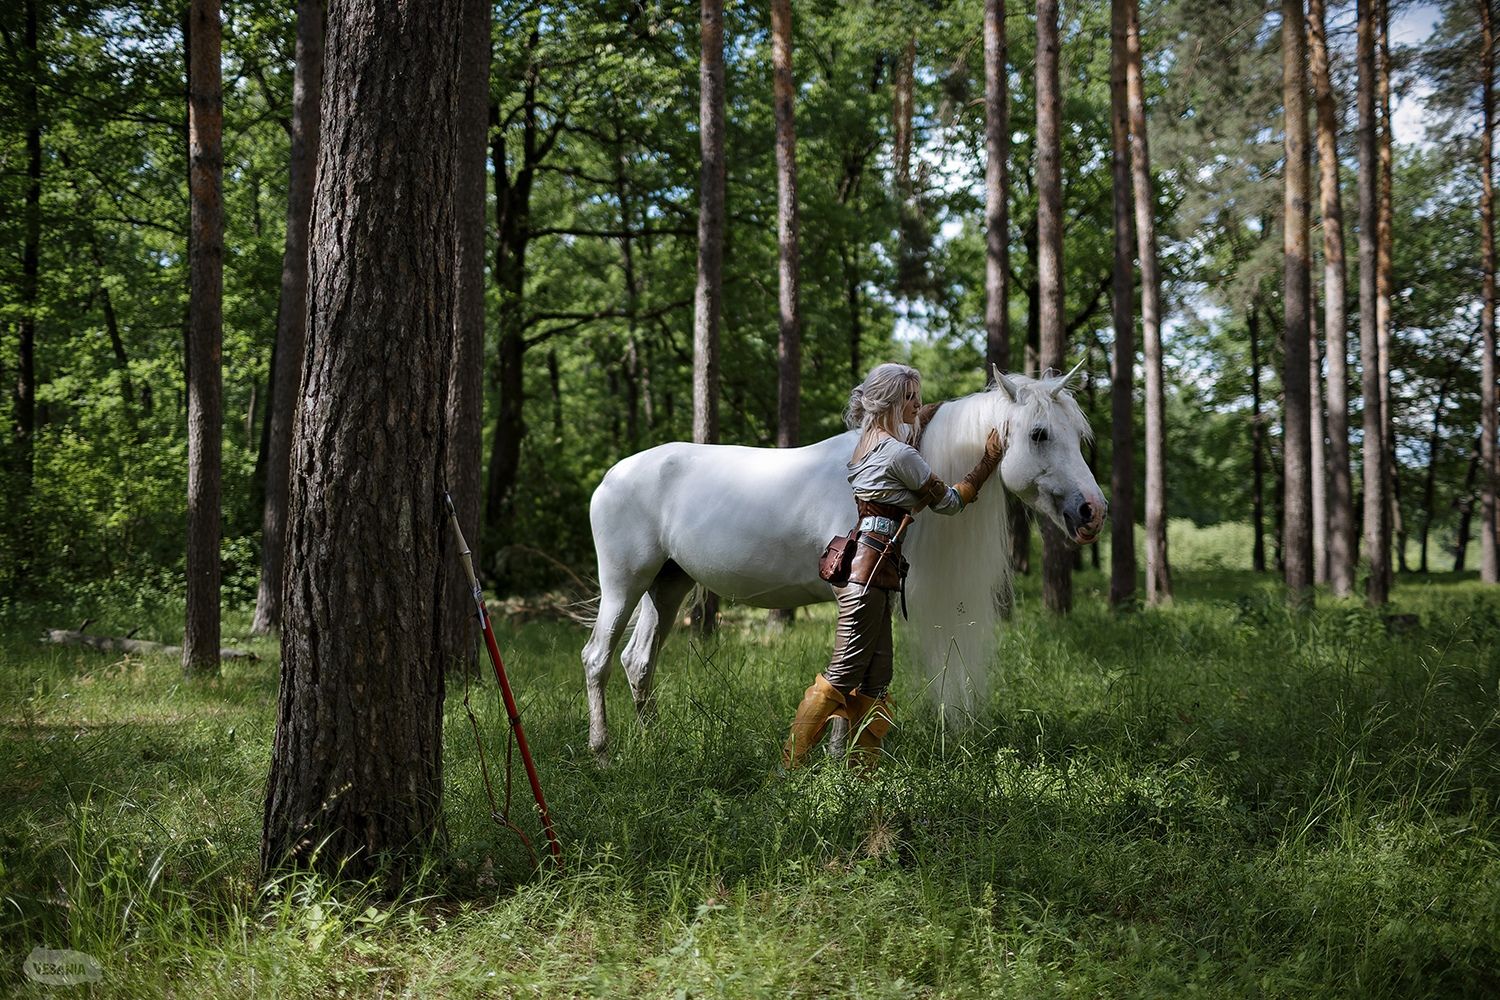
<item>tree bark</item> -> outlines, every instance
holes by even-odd
[[[505,129],[500,126],[498,107],[491,107],[491,124],[497,128],[491,138],[497,218],[497,238],[493,277],[499,293],[497,371],[498,396],[484,504],[485,542],[491,566],[509,533],[513,489],[519,474],[521,445],[528,429],[524,419],[525,393],[523,363],[527,348],[524,316],[527,250],[533,233],[530,223],[530,198],[536,171],[549,153],[558,132],[543,130],[538,121],[538,93],[540,74],[535,51],[540,43],[540,31],[534,28],[529,37],[528,58],[522,90],[520,154],[513,166],[508,160]]]
[[[1135,598],[1137,560],[1134,543],[1134,448],[1133,369],[1135,357],[1133,325],[1135,232],[1133,222],[1127,83],[1127,0],[1112,0],[1111,101],[1114,253],[1111,297],[1114,344],[1111,386],[1112,463],[1111,500],[1111,563],[1110,604],[1117,607],[1130,604]]]
[[[1061,92],[1059,74],[1058,0],[1038,0],[1036,62],[1038,235],[1038,265],[1040,300],[1040,349],[1042,366],[1065,370],[1066,336],[1063,311],[1061,148]],[[1072,606],[1071,552],[1062,531],[1049,519],[1042,519],[1043,551],[1043,601],[1049,612],[1068,613]]]
[[[319,135],[323,63],[323,0],[299,0],[292,110],[287,213],[276,345],[273,354],[265,464],[265,491],[262,522],[261,570],[252,633],[264,635],[279,627],[283,587],[287,492],[293,416],[305,346],[307,299],[308,236]]]
[[[1161,336],[1160,276],[1156,249],[1155,210],[1145,112],[1138,0],[1127,0],[1126,42],[1127,46],[1126,82],[1131,138],[1136,233],[1141,280],[1141,307],[1144,354],[1146,454],[1145,499],[1146,598],[1149,606],[1170,602],[1172,590],[1167,538],[1164,381]]]
[[[1480,466],[1483,448],[1482,449],[1482,433],[1476,439],[1462,489],[1455,503],[1460,515],[1456,533],[1453,568],[1455,573],[1462,573],[1466,567],[1467,550],[1471,537],[1471,529],[1474,506],[1474,486]]]
[[[1258,302],[1252,302],[1247,319],[1247,331],[1250,351],[1252,406],[1251,437],[1252,483],[1252,526],[1253,536],[1252,567],[1257,573],[1266,571],[1264,511],[1264,479],[1265,473],[1264,450],[1264,422],[1261,380],[1262,365],[1260,351],[1260,311]]]
[[[22,267],[16,383],[13,392],[13,449],[11,562],[12,578],[18,583],[29,579],[34,545],[30,512],[34,478],[34,440],[36,420],[36,379],[35,354],[38,306],[41,218],[40,208],[43,165],[41,146],[40,79],[44,64],[39,55],[38,0],[26,0],[24,52],[27,73],[23,91],[26,132],[25,139],[27,164],[23,228]]]
[[[1363,478],[1364,494],[1363,531],[1370,569],[1366,600],[1375,607],[1387,604],[1389,591],[1389,547],[1384,514],[1386,507],[1386,452],[1382,444],[1383,421],[1377,322],[1378,218],[1378,172],[1375,91],[1375,0],[1358,1],[1358,180],[1360,283],[1360,323],[1363,409]]]
[[[1400,504],[1399,470],[1396,463],[1394,421],[1391,391],[1391,356],[1392,338],[1391,297],[1393,285],[1393,216],[1392,195],[1393,165],[1391,132],[1390,83],[1387,0],[1377,0],[1376,41],[1377,126],[1379,171],[1377,239],[1377,314],[1379,377],[1382,422],[1381,439],[1385,454],[1386,489],[1383,533],[1388,549],[1394,536],[1404,534]],[[1387,588],[1393,583],[1391,560],[1386,558]],[[1398,558],[1404,567],[1404,544],[1397,546]]]
[[[1492,14],[1489,0],[1477,0],[1481,24],[1483,49],[1481,65],[1482,140],[1480,146],[1480,166],[1482,191],[1480,208],[1483,299],[1481,319],[1482,354],[1481,373],[1481,526],[1480,530],[1481,580],[1486,583],[1500,583],[1500,503],[1496,500],[1500,489],[1500,457],[1497,439],[1500,423],[1497,419],[1496,270],[1494,229],[1494,187],[1493,174],[1495,42]]]
[[[445,580],[442,480],[449,461],[446,408],[457,311],[460,66],[464,24],[462,0],[400,6],[356,0],[335,0],[328,8],[324,115],[311,238],[307,364],[293,447],[280,693],[260,855],[263,873],[291,864],[359,880],[385,868],[399,876],[441,832],[443,671],[448,662],[437,604]]]
[[[771,0],[776,165],[778,197],[779,291],[778,387],[778,447],[796,447],[799,443],[799,414],[801,346],[799,304],[799,234],[797,200],[796,142],[794,120],[794,80],[792,66],[792,34],[790,0]]]
[[[1297,607],[1312,603],[1314,581],[1310,430],[1311,426],[1310,367],[1309,173],[1307,140],[1305,35],[1301,0],[1282,0],[1282,47],[1285,163],[1283,196],[1283,328],[1284,332],[1283,373],[1283,541],[1284,577],[1290,602]]]
[[[482,565],[480,520],[482,481],[483,376],[485,343],[485,267],[487,220],[486,176],[491,50],[491,6],[488,0],[463,0],[458,76],[459,85],[456,163],[457,285],[453,355],[447,370],[448,403],[445,415],[449,447],[444,475],[474,566]],[[478,673],[479,637],[470,589],[451,531],[443,533],[440,547],[446,575],[439,606],[442,623],[442,648],[451,652],[462,670]]]
[[[723,57],[723,0],[701,0],[700,119],[700,184],[697,271],[695,302],[693,389],[693,435],[696,443],[717,443],[719,439],[719,334],[722,310],[722,273],[725,215],[725,77]],[[712,633],[716,628],[718,597],[705,589],[694,607],[693,616],[699,634]]]
[[[1321,355],[1316,312],[1316,294],[1312,290],[1310,265],[1308,329],[1310,444],[1310,483],[1312,554],[1314,583],[1328,584],[1327,526],[1328,522],[1326,460],[1326,427],[1323,404]]]
[[[222,264],[223,260],[221,36],[219,0],[193,0],[190,9],[189,86],[190,201],[191,205],[189,335],[187,348],[188,430],[187,533],[187,602],[182,664],[185,676],[217,675],[219,668],[220,628],[220,513],[222,430]]]
[[[1008,94],[1007,49],[1004,0],[985,0],[984,17],[986,168],[986,194],[986,378],[992,365],[1006,372],[1010,367],[1008,288],[1009,261],[1008,214],[1009,100]]]
[[[778,381],[777,446],[784,448],[796,447],[800,443],[801,341],[799,306],[799,238],[794,100],[793,51],[790,0],[771,0],[771,17],[773,57],[773,90],[778,198],[779,290]],[[794,620],[794,608],[772,610],[772,620],[784,624]]]
[[[1311,71],[1315,94],[1319,171],[1324,250],[1324,322],[1327,364],[1326,401],[1328,445],[1327,454],[1328,476],[1328,580],[1335,597],[1353,594],[1357,546],[1350,461],[1348,417],[1348,357],[1346,303],[1346,266],[1337,138],[1338,114],[1332,86],[1325,25],[1325,0],[1310,0]]]

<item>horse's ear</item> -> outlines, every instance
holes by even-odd
[[[997,365],[991,365],[996,385],[1007,395],[1011,402],[1018,402],[1019,388],[1010,378],[1000,371]]]

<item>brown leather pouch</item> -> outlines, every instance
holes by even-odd
[[[843,586],[849,582],[852,564],[857,546],[856,537],[858,531],[852,531],[846,536],[836,536],[830,540],[819,560],[819,577],[835,586]]]
[[[891,547],[878,536],[862,536],[853,557],[849,578],[853,582],[863,584],[868,580],[871,587],[887,590],[900,590],[908,567],[907,560],[902,556],[899,544]],[[882,551],[887,552],[882,559]]]

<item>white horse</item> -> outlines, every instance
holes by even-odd
[[[583,653],[590,714],[590,747],[602,756],[607,744],[605,689],[617,644],[634,612],[634,629],[621,657],[641,720],[651,717],[653,669],[683,600],[696,583],[730,600],[764,608],[786,608],[834,600],[833,588],[818,577],[817,559],[829,537],[847,532],[857,519],[846,471],[859,432],[849,431],[810,446],[788,449],[670,443],[630,456],[611,468],[593,494],[590,510],[601,588],[598,615]],[[970,709],[985,694],[985,671],[996,649],[997,601],[1008,603],[1012,590],[1007,494],[1015,496],[1062,529],[1075,545],[1095,541],[1108,507],[1081,451],[1091,429],[1067,386],[1068,376],[1033,379],[996,371],[987,390],[944,403],[928,421],[918,446],[936,475],[952,484],[979,460],[989,428],[998,428],[1006,446],[998,475],[973,506],[954,516],[916,516],[904,547],[912,566],[907,584],[914,651],[932,681],[930,689],[941,705]]]

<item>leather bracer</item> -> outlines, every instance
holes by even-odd
[[[980,489],[997,468],[1003,454],[997,434],[992,431],[986,443],[985,451],[976,465],[961,481],[953,487],[966,507],[976,499]]]

